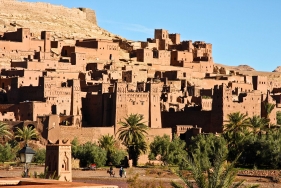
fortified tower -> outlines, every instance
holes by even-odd
[[[51,42],[50,38],[51,36],[51,32],[49,31],[42,31],[41,34],[41,39],[44,40],[44,52],[50,52],[51,50]]]
[[[228,86],[224,84],[221,85],[215,85],[214,88],[213,100],[212,105],[212,109],[211,124],[212,126],[209,131],[214,133],[217,132],[222,132],[223,130],[223,124],[226,123],[227,120],[228,122],[227,115],[232,112],[231,107],[232,109],[231,103],[232,105],[232,92],[231,88],[228,88]]]
[[[120,127],[120,125],[118,124],[120,121],[124,121],[124,118],[127,117],[128,108],[127,103],[127,84],[125,83],[117,83],[119,82],[115,83],[115,87],[113,103],[113,114],[112,112],[113,119],[112,119],[115,125],[115,133],[117,132]]]
[[[162,128],[161,115],[160,103],[161,91],[161,85],[158,83],[148,83],[148,89],[150,90],[149,101],[149,121],[148,126],[151,128]]]
[[[68,86],[71,87],[72,87],[71,96],[71,102],[70,115],[72,115],[74,119],[73,124],[74,125],[80,127],[81,125],[81,117],[82,111],[81,113],[82,106],[81,93],[80,84],[80,80],[78,79],[74,79],[72,80],[68,80]]]

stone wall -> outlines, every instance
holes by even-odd
[[[97,21],[95,11],[87,8],[80,8],[78,9],[86,13],[86,19],[90,22],[96,25],[97,25]]]

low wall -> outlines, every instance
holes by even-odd
[[[242,171],[238,171],[237,175],[244,176],[259,177],[273,177],[280,176],[281,174],[281,170],[240,170]]]

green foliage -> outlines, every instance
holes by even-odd
[[[219,137],[212,135],[199,135],[192,139],[192,144],[189,151],[190,156],[184,161],[191,171],[191,175],[195,182],[189,180],[189,175],[180,170],[178,174],[188,187],[213,188],[218,188],[239,187],[243,183],[242,181],[234,185],[233,183],[237,172],[234,168],[234,164],[238,158],[235,159],[233,163],[227,163],[226,159],[228,155],[227,144],[223,137]],[[181,187],[176,183],[172,182],[172,186],[176,188]]]
[[[76,138],[72,142],[72,156],[80,160],[80,166],[85,167],[91,164],[95,163],[98,166],[96,167],[104,166],[106,162],[107,158],[106,157],[106,150],[103,149],[94,143],[88,142],[80,146]]]
[[[119,165],[121,160],[124,159],[124,158],[126,154],[122,151],[119,152],[117,149],[117,144],[112,134],[111,137],[108,133],[108,135],[104,135],[99,139],[99,143],[100,147],[106,150],[107,154],[107,164]]]
[[[131,114],[127,117],[123,119],[125,120],[118,123],[122,126],[118,130],[117,134],[119,134],[118,137],[127,148],[129,155],[130,158],[133,159],[133,165],[137,166],[137,161],[139,156],[141,153],[145,153],[147,150],[147,145],[145,141],[145,135],[147,135],[146,131],[148,128],[143,121],[143,116],[139,114]]]
[[[4,123],[5,122],[0,122],[0,137],[5,137],[9,139],[12,137],[12,133],[9,131],[9,127],[8,124]]]
[[[184,158],[187,156],[186,147],[185,141],[180,140],[180,138],[175,135],[172,141],[170,141],[170,137],[167,135],[163,135],[165,136],[156,136],[154,140],[150,145],[150,148],[149,159],[155,159],[157,156],[161,158],[159,159],[165,163],[163,164],[167,164],[178,165],[182,163]]]
[[[184,182],[185,182],[187,186],[191,188],[195,187],[206,188],[217,188],[219,187],[224,188],[235,187],[239,187],[242,185],[243,181],[238,182],[240,183],[234,184],[234,180],[236,176],[237,172],[234,167],[234,163],[227,163],[226,158],[227,158],[227,154],[223,153],[217,153],[215,156],[214,162],[208,166],[206,171],[205,167],[201,168],[205,165],[202,165],[201,161],[196,158],[192,159],[193,158],[187,158],[186,161],[191,170],[192,178],[196,181],[194,182],[190,181],[186,175],[179,171],[179,175]],[[178,187],[177,183],[175,187]],[[219,149],[218,151],[223,151]]]
[[[266,113],[266,119],[268,119],[270,121],[269,117],[271,112],[272,112],[275,107],[275,104],[269,103],[262,103],[264,104],[264,108]]]
[[[208,96],[201,96],[202,99],[212,99],[212,97]]]
[[[113,163],[111,164],[116,166],[120,165],[122,160],[124,160],[124,159],[127,154],[127,152],[123,150],[118,150],[114,151],[111,155],[110,162]]]
[[[227,155],[228,153],[227,143],[225,139],[223,137],[217,136],[213,134],[203,135],[201,134],[197,136],[192,138],[191,143],[188,149],[189,152],[189,156],[200,161],[201,167],[204,170],[206,170],[214,163],[217,153],[219,153],[222,155]]]
[[[16,155],[17,147],[13,148],[11,146],[9,143],[4,144],[6,145],[1,145],[0,143],[0,162],[7,162],[14,161],[16,157]]]
[[[281,125],[281,111],[277,111],[276,114],[277,124],[280,125]]]
[[[38,149],[34,155],[33,160],[34,163],[45,163],[46,151],[46,149],[39,149],[39,151]]]
[[[16,129],[15,136],[15,138],[19,138],[19,139],[24,141],[25,144],[27,144],[29,140],[34,139],[32,138],[37,138],[38,134],[37,130],[34,128],[30,126],[29,127],[27,126],[23,126],[23,127],[21,130],[18,126]]]
[[[36,178],[43,179],[51,179],[58,180],[60,179],[60,175],[59,174],[58,176],[56,171],[53,172],[53,174],[48,174],[48,168],[47,166],[44,170],[44,172],[42,172],[39,174],[35,171],[33,176]]]

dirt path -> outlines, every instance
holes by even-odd
[[[107,169],[102,169],[94,171],[90,171],[74,170],[72,171],[73,175],[73,181],[76,182],[94,183],[110,185],[116,185],[122,188],[128,188],[127,180],[130,178],[133,179],[138,173],[137,183],[145,185],[146,184],[154,184],[161,185],[168,188],[171,187],[170,184],[171,181],[182,182],[178,177],[171,173],[167,173],[166,171],[156,170],[152,169],[138,168],[127,169],[127,178],[120,178],[118,174],[119,169],[115,168],[114,170],[116,175],[115,177],[110,177],[107,173]],[[247,177],[239,176],[235,179],[240,180],[244,179],[246,184],[251,185],[255,184],[259,184],[261,188],[273,188],[279,187],[281,188],[281,184],[274,183],[269,179],[265,178],[251,177]],[[21,177],[22,172],[24,168],[15,168],[11,170],[0,170],[0,177]],[[44,167],[32,166],[30,170],[31,174],[35,172],[40,173],[44,171]]]

